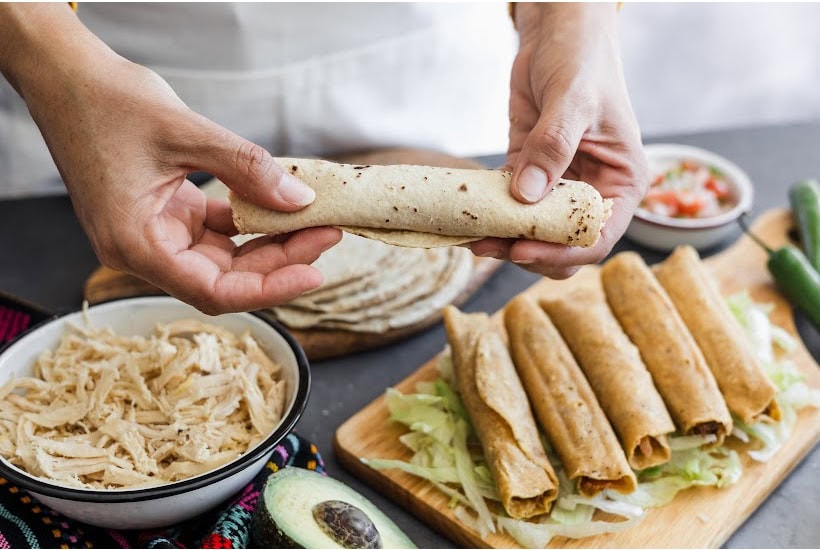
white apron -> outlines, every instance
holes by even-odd
[[[90,29],[122,56],[157,71],[192,109],[279,155],[325,154],[379,147],[401,146],[427,148],[465,156],[496,153],[507,150],[509,77],[517,40],[504,3],[475,4],[347,3],[259,4],[184,3],[180,4],[80,4],[79,16]],[[44,144],[23,103],[7,83],[0,84],[0,197],[63,192],[62,184]]]

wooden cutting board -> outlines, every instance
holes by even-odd
[[[440,320],[440,313],[436,312],[420,322],[382,333],[321,329],[290,329],[305,351],[309,359],[316,360],[346,355],[396,342],[431,326]],[[114,299],[138,296],[165,294],[162,290],[134,276],[105,267],[100,267],[91,274],[84,287],[84,297],[91,304]],[[482,169],[487,167],[473,160],[454,157],[436,152],[410,149],[391,149],[351,154],[334,158],[340,162],[377,165],[392,164],[410,164],[459,168],[473,168]],[[464,303],[501,265],[500,261],[489,258],[475,258],[472,276],[463,290],[452,302],[456,305]]]
[[[603,547],[720,547],[820,439],[820,410],[803,410],[791,438],[768,463],[755,463],[743,453],[744,473],[738,484],[724,489],[696,488],[679,493],[673,502],[662,508],[650,510],[643,522],[630,530],[576,540],[556,537],[550,547],[594,548]],[[397,423],[388,424],[388,413],[384,398],[380,397],[348,420],[336,432],[335,447],[339,461],[354,474],[397,502],[447,537],[465,547],[517,548],[515,541],[507,535],[492,534],[484,538],[458,521],[448,506],[449,499],[428,482],[395,470],[375,470],[361,463],[360,458],[387,458],[407,460],[410,456],[397,439],[406,430]],[[774,304],[771,321],[797,335],[790,306],[774,288],[765,266],[766,255],[745,235],[732,247],[704,261],[727,295],[747,288],[755,301]],[[772,248],[784,244],[793,222],[789,210],[772,210],[761,216],[752,227]],[[598,266],[588,266],[566,281],[541,280],[524,292],[530,296],[540,297],[587,285]],[[805,375],[811,388],[820,388],[820,370],[802,343],[790,357]],[[413,392],[417,383],[435,379],[437,358],[434,358],[395,387],[403,393]]]

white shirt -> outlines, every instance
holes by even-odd
[[[278,155],[316,155],[394,146],[419,147],[465,156],[504,152],[507,146],[509,80],[517,39],[504,3],[473,4],[347,3],[253,4],[193,3],[109,4],[81,3],[78,17],[99,37],[121,55],[158,72],[190,108]],[[64,191],[43,141],[23,102],[5,81],[0,88],[0,196],[44,194]]]

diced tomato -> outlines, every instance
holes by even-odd
[[[659,185],[663,182],[665,178],[665,174],[660,174],[655,178],[651,184],[652,187]]]
[[[683,160],[680,165],[681,169],[685,171],[696,171],[700,168],[699,167],[696,163],[687,160]]]
[[[699,197],[690,193],[681,193],[677,195],[678,205],[678,209],[679,215],[687,217],[696,217],[699,212],[704,208],[704,201]]]
[[[667,216],[675,216],[678,214],[679,204],[676,191],[672,190],[656,190],[650,189],[646,197],[645,201],[650,210],[657,212],[658,208],[652,208],[652,206],[659,205],[663,205],[661,209]]]
[[[730,192],[729,186],[724,182],[713,177],[710,177],[705,184],[705,188],[711,192],[717,199],[722,200],[729,198]]]

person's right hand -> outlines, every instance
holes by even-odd
[[[237,248],[229,237],[236,233],[227,201],[208,200],[185,176],[200,169],[216,176],[235,192],[269,209],[295,211],[313,202],[315,192],[280,168],[267,151],[190,110],[157,74],[112,52],[77,21],[65,5],[52,4],[20,15],[21,42],[0,67],[25,100],[46,141],[67,188],[78,218],[102,264],[139,276],[208,314],[251,310],[278,305],[320,285],[323,276],[310,264],[342,237],[334,228],[313,228],[278,237],[260,237]],[[45,43],[27,34],[34,16],[49,29]],[[0,26],[0,32],[16,21],[13,16]]]

